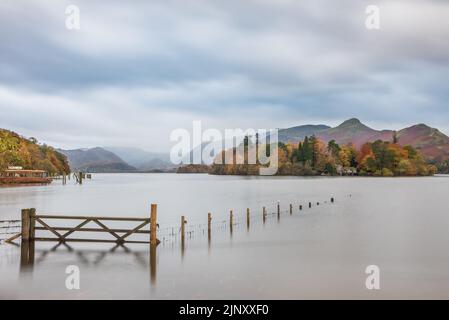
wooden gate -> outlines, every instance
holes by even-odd
[[[99,242],[123,244],[124,243],[148,243],[155,246],[161,242],[157,239],[157,204],[151,204],[151,214],[149,218],[111,217],[85,216],[49,215],[41,214],[36,214],[35,208],[22,210],[22,230],[21,234],[22,240],[41,241],[72,242]],[[84,232],[95,233],[108,233],[115,238],[111,240],[106,239],[84,238],[73,238],[74,233],[86,233]],[[110,228],[106,224],[111,221],[120,221],[134,223],[135,227],[128,229]],[[75,227],[53,226],[51,222],[56,220],[74,220],[79,222]],[[128,239],[134,234],[149,234],[149,241],[135,240]],[[47,231],[53,234],[55,237],[46,237],[36,236],[36,231]],[[95,223],[99,227],[91,228],[83,227],[91,222]],[[143,228],[147,226],[150,228]]]

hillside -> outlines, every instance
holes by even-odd
[[[433,176],[438,169],[435,165],[427,163],[419,151],[410,146],[401,146],[397,143],[378,140],[366,143],[358,150],[353,144],[338,144],[333,141],[326,143],[318,137],[307,137],[299,143],[279,143],[277,152],[278,156],[276,175],[300,176],[319,175],[350,175],[387,177],[398,176]],[[222,154],[229,161],[215,163],[211,166],[210,173],[220,175],[259,175],[264,165],[255,163],[248,163],[248,159],[254,159],[257,151],[255,145],[247,145],[246,149],[241,147],[229,149]],[[261,150],[266,149],[267,145],[260,145]]]
[[[106,173],[129,172],[137,172],[136,168],[128,164],[115,154],[102,148],[98,147],[97,148],[87,149],[65,150],[60,150],[60,152],[67,156],[72,171],[83,171],[95,173]]]
[[[449,159],[449,138],[438,130],[423,124],[413,126],[397,131],[397,135],[398,143],[403,146],[410,145],[418,150],[429,160],[439,162]],[[364,144],[368,142],[373,142],[377,140],[388,141],[393,141],[394,134],[394,130],[376,130],[369,127],[364,124],[357,119],[353,118],[346,121],[336,127],[322,130],[318,128],[314,131],[313,125],[308,127],[313,130],[308,135],[314,135],[325,142],[334,140],[339,144],[346,144],[350,143],[354,144],[356,148],[360,148]],[[284,133],[279,135],[280,141],[285,143],[290,142],[296,143],[304,139],[302,134],[295,134],[298,127],[283,129],[279,131]]]
[[[138,167],[138,170],[142,172],[151,172],[155,171],[166,172],[171,172],[176,170],[179,166],[174,164],[169,161],[167,161],[157,158],[153,158],[147,162],[142,164]]]
[[[58,152],[52,147],[45,145],[39,145],[34,138],[27,139],[11,131],[0,129],[0,170],[6,169],[9,166],[21,166],[25,169],[35,169],[44,170],[52,174],[61,174],[70,172],[70,170],[67,159],[64,155]]]
[[[286,143],[290,141],[294,141],[295,142],[303,140],[307,136],[316,135],[326,130],[331,129],[331,127],[324,125],[303,125],[285,129],[279,129],[278,135],[279,141]]]
[[[346,121],[334,128],[331,128],[321,132],[317,133],[316,136],[323,140],[327,142],[334,140],[340,144],[346,144],[350,143],[354,144],[357,148],[361,147],[364,143],[368,142],[372,142],[377,140],[390,141],[393,137],[394,131],[390,130],[385,130],[381,131],[375,130],[367,126],[362,123],[357,119],[353,118]]]
[[[439,162],[449,159],[449,137],[440,132],[438,129],[432,128],[424,124],[421,124],[400,130],[397,134],[398,142],[402,145],[411,145],[420,151],[429,159]]]
[[[105,147],[103,148],[113,153],[125,161],[125,162],[134,167],[139,171],[145,172],[157,170],[162,171],[168,171],[173,170],[178,167],[174,165],[170,162],[170,155],[166,153],[149,152],[138,148],[128,147]]]

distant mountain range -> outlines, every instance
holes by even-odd
[[[423,124],[418,124],[398,131],[388,130],[375,130],[365,125],[357,119],[353,118],[346,121],[336,127],[332,127],[325,125],[303,125],[279,130],[279,141],[297,143],[306,137],[314,135],[326,142],[334,140],[339,144],[345,144],[352,143],[359,148],[365,143],[377,140],[392,141],[395,134],[400,145],[410,145],[419,150],[430,161],[441,163],[449,160],[449,137],[438,130]],[[138,148],[124,147],[99,147],[90,149],[56,150],[67,157],[72,171],[82,170],[95,173],[106,172],[175,172],[178,166],[171,163],[169,154],[149,152]],[[192,155],[192,151],[186,158],[185,164]],[[5,155],[0,160],[8,162]],[[204,149],[206,143],[197,148]]]
[[[124,172],[137,172],[136,168],[128,164],[115,154],[100,147],[88,149],[63,150],[59,149],[58,151],[65,155],[68,159],[72,171],[83,171],[95,173],[102,173],[109,172],[107,173]]]
[[[149,152],[138,148],[128,147],[105,147],[106,150],[112,152],[125,161],[125,162],[134,167],[139,171],[149,171],[160,170],[164,171],[173,170],[178,166],[171,164],[169,153],[163,153]]]
[[[310,125],[300,126],[279,130],[279,141],[286,143],[291,142],[296,143],[308,136],[314,135],[326,142],[334,140],[339,144],[345,144],[352,143],[358,148],[367,142],[372,142],[378,140],[389,141],[393,141],[395,131],[391,130],[376,130],[369,127],[360,122],[360,120],[354,118],[346,121],[334,128],[323,125]],[[440,162],[449,159],[449,137],[444,134],[437,129],[428,126],[424,124],[418,124],[395,132],[400,145],[410,145],[419,150],[429,160]]]
[[[315,136],[326,142],[333,140],[342,145],[352,143],[359,149],[365,142],[373,142],[377,140],[389,141],[393,141],[395,133],[400,145],[410,145],[419,150],[429,161],[438,162],[449,160],[449,137],[444,134],[437,129],[428,126],[424,124],[415,125],[398,131],[390,130],[376,130],[365,125],[358,119],[352,118],[335,127],[331,127],[323,124],[317,125],[304,125],[278,130],[278,141],[285,143],[297,143],[304,140],[306,136]],[[185,163],[192,159],[193,150],[189,155],[185,157]],[[195,149],[204,150],[208,143],[204,143]],[[224,146],[224,141],[220,144]]]
[[[169,162],[169,154],[155,153],[148,152],[137,148],[123,147],[97,147],[89,149],[61,150],[58,151],[67,156],[72,171],[83,171],[95,173],[140,172],[158,172],[175,171],[177,167]]]

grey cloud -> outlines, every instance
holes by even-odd
[[[249,127],[259,125],[274,127],[300,124],[305,122],[332,123],[355,116],[377,123],[402,125],[417,122],[427,122],[446,131],[449,117],[447,84],[449,79],[449,3],[442,1],[377,1],[381,8],[381,31],[369,31],[364,28],[365,8],[371,1],[232,0],[228,1],[205,0],[135,1],[131,3],[120,1],[20,1],[7,0],[0,3],[0,98],[1,126],[19,129],[36,136],[71,145],[121,142],[154,148],[165,148],[169,142],[136,141],[136,135],[166,135],[173,126],[188,126],[190,120],[203,119],[218,127],[228,127],[237,124]],[[69,3],[79,5],[81,12],[81,30],[75,32],[64,29],[64,8]],[[33,123],[31,115],[42,114],[41,126]],[[53,138],[63,127],[68,137]],[[22,109],[27,110],[28,115],[13,112]],[[85,121],[67,121],[68,116]],[[118,126],[133,129],[118,130]]]

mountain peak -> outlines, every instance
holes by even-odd
[[[345,121],[341,124],[338,126],[340,127],[355,126],[362,125],[361,121],[359,119],[355,118],[350,118],[352,119],[349,119]]]
[[[428,129],[432,128],[427,125],[423,123],[418,124],[413,126],[412,127],[424,129]]]

